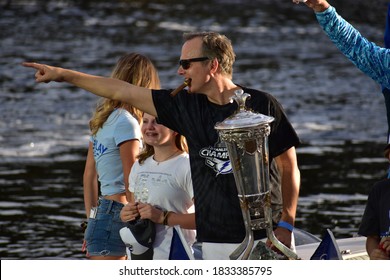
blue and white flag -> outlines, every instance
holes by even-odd
[[[343,259],[340,252],[339,248],[333,234],[331,230],[327,229],[324,237],[314,253],[310,259],[311,260],[341,260]]]
[[[194,260],[194,257],[192,251],[185,238],[180,227],[176,226],[172,228],[173,232],[173,235],[171,243],[171,247],[169,256],[169,260]]]

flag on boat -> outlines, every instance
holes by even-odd
[[[171,243],[171,247],[169,256],[169,260],[194,260],[194,257],[192,251],[185,238],[180,227],[179,226],[175,226],[171,229],[173,230],[173,234]]]
[[[311,260],[341,260],[343,259],[340,252],[338,245],[331,230],[327,229],[324,237],[314,253],[310,259]]]

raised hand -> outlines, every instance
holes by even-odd
[[[322,12],[326,10],[330,5],[329,4],[326,0],[292,0],[294,3],[299,4],[300,2],[304,2],[307,6],[311,8],[316,12]]]

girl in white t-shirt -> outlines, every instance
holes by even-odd
[[[145,113],[143,117],[143,122],[141,127],[144,143],[144,149],[138,157],[138,161],[134,163],[129,177],[131,197],[131,202],[122,208],[121,215],[122,221],[132,221],[138,218],[145,219],[149,219],[155,223],[156,231],[156,236],[153,245],[153,259],[168,259],[169,257],[171,243],[173,232],[173,226],[178,225],[183,229],[182,232],[189,246],[195,242],[195,215],[193,205],[193,191],[187,146],[184,137],[164,126],[157,123],[155,117]]]
[[[142,137],[139,123],[142,119],[142,112],[124,102],[103,98],[98,105],[90,122],[91,135],[83,180],[85,210],[88,222],[84,237],[83,248],[86,252],[88,258],[94,260],[114,260],[126,258],[126,247],[119,234],[119,230],[125,225],[119,217],[120,210],[130,199],[130,193],[128,189],[128,179],[131,167],[136,160],[139,153]],[[159,88],[160,84],[157,71],[149,58],[137,53],[130,53],[122,56],[118,61],[110,77],[122,80],[132,84],[149,88]]]

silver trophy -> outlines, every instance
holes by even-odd
[[[218,132],[221,139],[226,144],[230,159],[236,184],[245,226],[246,234],[244,240],[234,252],[230,255],[230,259],[260,259],[261,257],[254,255],[256,251],[263,251],[267,249],[261,248],[257,250],[253,250],[254,244],[253,230],[266,229],[268,239],[289,259],[298,259],[297,255],[278,240],[273,233],[271,202],[271,195],[269,185],[269,168],[268,145],[268,137],[270,133],[270,123],[274,121],[273,117],[248,111],[245,107],[245,101],[250,96],[241,89],[236,91],[231,101],[236,101],[239,107],[237,112],[220,123],[217,123],[215,127]],[[259,242],[259,246],[265,247],[265,243]]]

